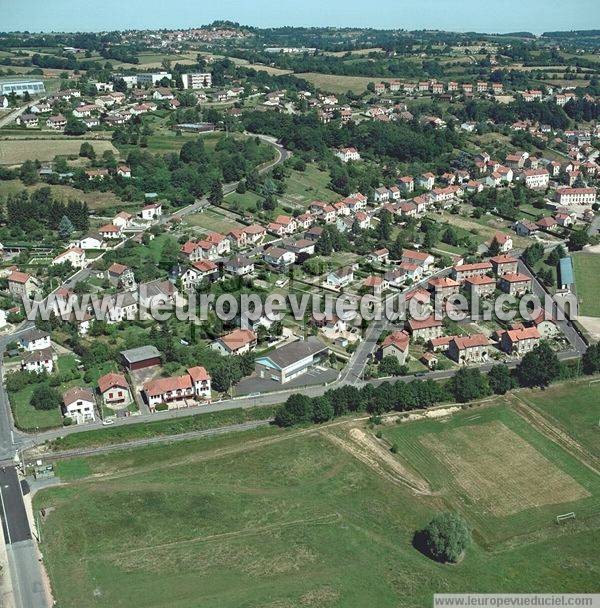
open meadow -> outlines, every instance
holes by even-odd
[[[592,592],[597,585],[597,546],[600,541],[600,481],[597,475],[498,399],[496,405],[470,409],[450,417],[385,426],[380,441],[362,422],[341,421],[320,427],[282,431],[271,427],[248,432],[58,462],[57,472],[67,484],[37,493],[34,504],[36,510],[46,509],[41,517],[42,549],[57,601],[64,608],[137,606],[191,608],[300,607],[430,606],[433,592],[533,592]],[[413,536],[437,511],[460,511],[472,529],[475,542],[458,565],[448,566],[432,561],[413,547]],[[575,510],[578,518],[557,526],[555,515]]]
[[[92,144],[97,155],[101,156],[104,151],[109,150],[118,156],[118,152],[110,140],[89,139],[49,138],[35,137],[31,139],[3,139],[0,143],[0,164],[7,165],[16,165],[28,160],[51,161],[56,155],[78,156],[81,145],[85,142]]]

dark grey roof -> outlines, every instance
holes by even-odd
[[[161,357],[160,353],[156,347],[152,345],[147,345],[140,347],[131,349],[123,351],[120,353],[125,360],[130,363],[134,363],[142,361],[153,358]]]
[[[53,354],[51,348],[45,348],[47,349],[42,349],[31,352],[24,355],[23,360],[24,363],[37,362],[42,361],[49,360],[53,358]]]
[[[50,336],[48,332],[41,330],[37,328],[33,328],[22,336],[21,339],[23,341],[34,341],[45,338],[45,337]]]
[[[285,368],[295,363],[300,360],[327,350],[327,346],[315,337],[310,337],[306,340],[299,340],[285,345],[263,356],[269,359],[280,368]]]

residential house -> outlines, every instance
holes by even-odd
[[[102,226],[97,230],[102,238],[107,240],[120,239],[122,238],[122,229],[114,224],[107,224]]]
[[[158,305],[169,304],[173,304],[175,300],[176,290],[173,284],[168,280],[157,279],[152,281],[140,284],[139,289],[139,302],[140,306],[148,309]]]
[[[295,263],[296,259],[296,254],[291,251],[275,246],[271,246],[263,253],[263,258],[266,263],[278,268],[283,268]]]
[[[415,264],[422,267],[425,272],[429,270],[432,265],[434,264],[435,260],[434,256],[426,252],[419,251],[406,249],[403,249],[402,256],[402,262],[406,262],[410,263]]]
[[[51,347],[51,338],[49,333],[40,329],[34,328],[21,335],[19,338],[19,345],[25,350],[29,352],[33,352],[37,350],[43,350]]]
[[[254,262],[248,258],[240,255],[233,257],[226,261],[224,267],[226,272],[236,276],[245,276],[254,273]]]
[[[141,216],[143,220],[152,221],[157,219],[162,216],[162,203],[151,203],[144,206],[141,212]]]
[[[212,279],[218,276],[218,266],[213,262],[209,260],[200,260],[192,263],[191,267],[185,270],[185,271],[181,276],[182,287],[187,291],[193,289],[205,279]]]
[[[395,331],[386,336],[379,349],[380,358],[382,359],[389,356],[395,357],[401,365],[405,365],[409,349],[410,336],[404,329],[399,331]]]
[[[46,373],[51,374],[54,368],[53,354],[51,348],[39,350],[26,353],[21,362],[21,369],[25,371],[39,373]]]
[[[326,280],[327,285],[336,289],[341,289],[347,286],[353,282],[354,278],[353,268],[350,265],[345,267],[339,268],[329,273],[328,274]]]
[[[246,240],[248,245],[253,245],[260,244],[264,239],[266,235],[266,229],[262,226],[258,224],[253,224],[244,228],[244,232],[246,233]]]
[[[528,327],[509,330],[502,332],[500,342],[502,350],[508,354],[522,356],[533,349],[539,342],[541,338],[539,331],[536,327]]]
[[[184,402],[201,400],[209,403],[211,399],[211,378],[205,368],[200,366],[187,369],[184,375],[166,378],[157,378],[144,383],[143,388],[143,395],[152,411],[160,404],[166,404],[174,402]]]
[[[83,249],[76,247],[72,247],[58,255],[52,260],[51,265],[55,266],[61,264],[68,262],[73,266],[71,267],[78,269],[85,268],[87,264],[85,253]]]
[[[448,356],[456,362],[462,364],[477,363],[481,363],[487,360],[489,356],[489,339],[483,334],[479,333],[466,336],[456,336],[450,342],[448,348]]]
[[[238,328],[227,334],[218,338],[211,344],[211,348],[219,352],[224,355],[241,355],[251,351],[256,347],[257,341],[257,336],[255,332],[249,329]]]
[[[503,233],[497,232],[494,236],[492,240],[495,239],[499,246],[501,253],[507,253],[512,250],[513,246],[513,241],[511,236]],[[491,244],[491,240],[488,244],[488,248]]]
[[[525,186],[530,189],[546,189],[549,184],[549,173],[547,169],[543,168],[536,169],[525,169],[522,173]]]
[[[13,270],[7,277],[8,283],[8,290],[13,296],[31,298],[40,287],[39,281],[34,277],[28,273],[21,272],[17,270]]]
[[[522,295],[531,289],[531,278],[527,275],[522,274],[517,272],[518,273],[510,273],[504,274],[499,277],[499,287],[504,292],[513,295]]]
[[[361,158],[359,153],[357,149],[353,147],[347,147],[341,148],[337,151],[336,150],[335,156],[339,158],[342,162],[346,163],[350,161],[359,161]]]
[[[102,376],[98,380],[98,389],[104,403],[109,407],[123,407],[131,403],[131,393],[127,382],[124,375],[120,373],[111,372]]]
[[[436,319],[433,315],[425,319],[409,319],[406,323],[406,328],[410,334],[413,341],[420,339],[426,342],[432,339],[442,336],[443,332],[443,326],[441,321]]]
[[[562,188],[557,188],[555,198],[559,205],[567,207],[571,205],[584,205],[590,207],[596,203],[597,191],[595,187],[569,188],[566,187]]]
[[[515,232],[520,236],[530,236],[538,232],[538,227],[533,221],[529,220],[519,220],[514,224]]]
[[[125,265],[116,262],[111,264],[107,270],[107,277],[110,283],[115,286],[128,290],[135,288],[135,279],[134,274],[131,268]]]
[[[517,272],[518,268],[518,260],[512,256],[504,255],[500,255],[490,258],[490,260],[495,276],[500,276],[506,274],[513,274]]]
[[[106,323],[111,324],[115,324],[127,320],[135,320],[139,309],[138,302],[134,296],[129,290],[124,292],[119,292],[110,298],[110,302],[107,308],[105,316]]]
[[[79,387],[72,387],[63,394],[63,415],[72,419],[74,423],[81,424],[95,421],[95,416],[94,412],[95,400],[92,391],[88,389]]]

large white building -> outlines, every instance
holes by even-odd
[[[211,88],[212,84],[212,73],[187,73],[182,75],[183,89],[196,89]]]
[[[45,87],[43,81],[39,80],[25,79],[14,78],[0,80],[0,95],[4,95],[7,96],[14,92],[17,96],[21,96],[26,92],[31,95],[36,94],[41,94],[45,93]]]
[[[548,187],[549,183],[549,172],[545,169],[541,168],[539,169],[528,169],[523,171],[523,179],[526,187],[532,189],[544,189]]]
[[[556,194],[556,200],[558,204],[562,206],[577,205],[592,205],[596,202],[597,194],[596,188],[590,187],[574,188],[566,187],[557,189]]]

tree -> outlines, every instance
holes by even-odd
[[[570,251],[580,251],[584,246],[588,244],[588,236],[585,230],[575,230],[570,233],[568,243],[568,247]]]
[[[587,374],[592,374],[600,371],[600,343],[590,345],[584,354],[582,358],[583,371]]]
[[[437,515],[428,523],[423,532],[426,547],[432,557],[437,560],[443,562],[457,562],[471,542],[471,534],[465,521],[457,514],[449,512],[444,512]]]
[[[508,367],[504,364],[499,364],[493,366],[490,370],[488,376],[488,380],[490,387],[495,394],[504,394],[513,387],[513,381]]]
[[[385,376],[398,376],[406,374],[408,369],[406,365],[401,365],[399,361],[396,356],[391,355],[383,357],[379,365],[379,371],[380,375]]]
[[[69,135],[78,136],[86,133],[87,129],[86,125],[80,120],[70,115],[67,119],[66,125],[64,129],[64,134]]]
[[[62,401],[61,397],[57,390],[51,387],[47,384],[43,383],[34,388],[30,401],[31,406],[38,410],[53,410],[61,407]]]
[[[91,143],[87,142],[83,142],[80,147],[79,156],[82,157],[86,157],[92,160],[96,158],[96,154],[94,149]]]
[[[334,417],[334,408],[329,400],[325,395],[320,397],[317,397],[312,400],[312,421],[315,423],[321,423],[330,420]]]
[[[211,186],[209,197],[209,201],[213,204],[218,205],[222,203],[223,199],[223,188],[221,182],[215,179]]]
[[[499,255],[499,254],[501,250],[500,245],[495,235],[492,240],[488,249],[488,254],[493,257]]]
[[[523,253],[523,258],[529,266],[533,266],[543,257],[544,253],[544,248],[543,244],[536,242],[525,249]]]
[[[65,215],[63,215],[60,221],[59,225],[58,230],[60,237],[64,239],[68,239],[72,233],[74,229],[73,225],[70,219]]]
[[[531,351],[525,354],[521,362],[517,367],[517,376],[521,386],[537,386],[544,387],[548,385],[560,375],[560,363],[556,354],[546,341],[542,341]]]
[[[470,368],[462,367],[455,375],[450,382],[451,389],[457,401],[462,403],[474,400],[489,395],[489,386],[486,377],[482,374],[478,368]]]
[[[297,393],[291,395],[281,407],[277,411],[275,417],[275,422],[278,426],[287,427],[297,424],[311,421],[313,414],[313,407],[311,399],[308,396]]]

